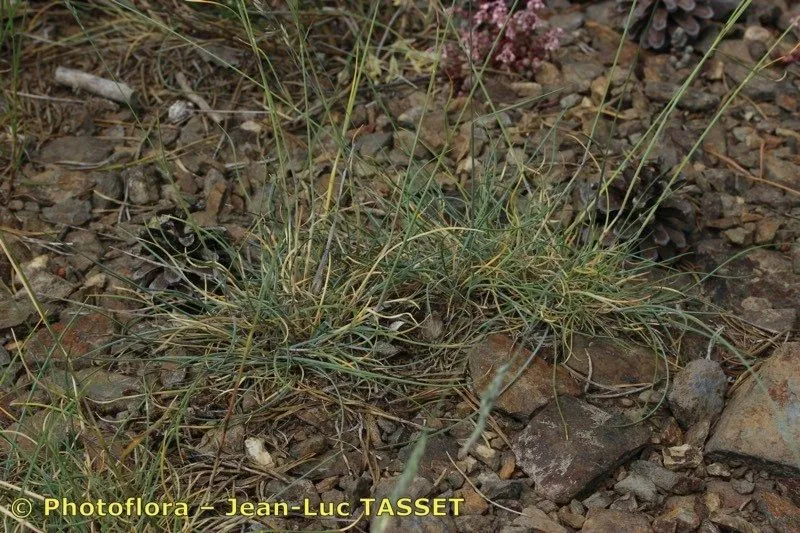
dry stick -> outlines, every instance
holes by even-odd
[[[204,98],[196,93],[190,86],[186,77],[182,72],[178,72],[175,77],[181,89],[187,98],[195,104],[203,111],[206,112],[213,121],[218,124],[223,121],[223,117],[218,113],[214,111]]]
[[[82,71],[63,67],[57,67],[55,73],[55,81],[60,84],[69,86],[75,89],[81,89],[104,98],[124,104],[136,109],[140,107],[140,102],[133,88],[123,82],[99,77]]]
[[[704,151],[711,155],[720,159],[733,169],[748,178],[748,179],[778,188],[795,195],[800,196],[800,191],[766,179],[755,176],[742,167],[732,159],[707,146],[704,146]]]

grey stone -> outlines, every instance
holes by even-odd
[[[139,166],[123,170],[121,175],[126,184],[128,200],[133,204],[142,205],[147,205],[156,202],[159,198],[159,191],[156,176],[148,169]]]
[[[100,209],[107,209],[117,206],[116,201],[123,199],[124,189],[120,175],[116,172],[93,172],[92,175],[95,183],[94,194],[92,198],[93,207]]]
[[[562,109],[569,109],[575,106],[581,102],[582,98],[579,94],[571,94],[562,98],[559,102]]]
[[[42,149],[39,158],[44,163],[62,163],[67,162],[72,163],[97,164],[108,158],[114,147],[114,142],[104,139],[93,137],[78,137],[68,136],[54,139],[48,142]]]
[[[459,515],[454,518],[456,528],[459,533],[469,533],[483,531],[495,531],[495,517],[482,515]]]
[[[563,65],[562,70],[563,80],[567,89],[576,93],[588,93],[591,86],[591,81],[606,73],[606,68],[601,62],[595,61],[588,61],[586,62],[568,62]]]
[[[668,492],[679,494],[686,494],[698,491],[702,489],[703,483],[701,479],[692,477],[682,473],[677,473],[669,470],[652,461],[636,460],[629,465],[630,470],[649,479],[659,488]]]
[[[580,533],[651,533],[650,522],[646,515],[642,514],[608,509],[590,509]]]
[[[622,494],[631,493],[635,495],[638,499],[649,502],[655,502],[659,496],[657,488],[653,481],[646,477],[633,472],[628,474],[625,478],[615,484],[614,487],[616,491]]]
[[[582,501],[582,505],[589,509],[603,509],[608,507],[612,502],[614,498],[614,493],[610,491],[600,491],[595,493],[594,493]]]
[[[707,453],[713,460],[731,458],[742,459],[765,467],[773,471],[791,476],[800,474],[800,452],[796,444],[800,441],[800,343],[786,343],[777,349],[770,358],[766,360],[758,370],[739,386],[723,412],[706,447]]]
[[[57,389],[69,397],[77,391],[80,398],[84,398],[94,405],[101,413],[113,413],[131,408],[139,401],[129,396],[139,393],[143,390],[141,380],[118,373],[111,373],[99,368],[86,368],[75,372],[60,370],[55,370],[43,378],[52,390]]]
[[[783,333],[793,329],[797,316],[797,310],[792,308],[778,309],[773,309],[772,303],[768,299],[751,296],[742,300],[741,304],[742,310],[741,317],[748,322],[768,331],[775,333]]]
[[[434,491],[434,486],[432,482],[423,477],[417,475],[413,477],[410,483],[402,490],[401,497],[407,497],[413,500],[428,497]],[[390,499],[402,476],[396,476],[388,478],[381,478],[374,488],[374,493],[376,500]]]
[[[740,494],[751,494],[755,487],[755,483],[744,478],[740,478],[738,479],[731,479],[730,483],[734,490]]]
[[[525,483],[521,480],[502,480],[495,472],[482,472],[477,478],[478,483],[482,493],[491,500],[506,499],[518,499],[525,488]]]
[[[562,29],[567,32],[571,32],[580,28],[583,26],[585,18],[583,13],[579,11],[572,11],[574,12],[557,13],[550,17],[548,21],[551,27],[557,27]]]
[[[420,516],[394,517],[387,517],[385,530],[384,528],[382,533],[407,533],[411,532],[430,533],[456,533],[457,529],[452,517],[448,516],[418,515]],[[370,531],[377,531],[378,519],[373,519],[370,524]]]
[[[681,97],[677,104],[678,108],[695,112],[706,111],[713,109],[720,104],[720,98],[716,95],[702,91],[689,89]],[[678,92],[679,86],[669,82],[652,81],[645,85],[645,95],[652,100],[661,103],[665,103],[671,100]]]
[[[521,512],[523,514],[514,520],[513,525],[519,526],[531,530],[544,533],[568,533],[565,528],[551,519],[544,511],[534,506],[527,506]]]
[[[286,502],[291,507],[295,505],[302,507],[306,501],[311,508],[319,507],[320,497],[313,483],[307,479],[299,479],[286,483],[277,479],[273,479],[266,483],[265,489],[266,493],[272,495],[269,501],[279,501]]]
[[[455,471],[449,458],[458,456],[459,444],[452,437],[442,435],[432,437],[427,440],[426,446],[419,461],[418,474],[432,481],[436,481],[445,472],[450,472]],[[404,463],[408,462],[414,449],[415,445],[413,443],[401,449],[398,453],[398,459]]]
[[[78,431],[78,421],[63,410],[49,408],[45,408],[31,415],[25,416],[20,420],[11,424],[4,430],[0,430],[0,452],[6,454],[16,451],[16,453],[25,454],[33,453],[40,446],[57,446],[71,435]]]
[[[713,420],[721,413],[724,405],[724,397],[727,386],[727,377],[718,362],[707,359],[698,359],[688,363],[676,376],[668,395],[669,406],[674,416],[683,427],[687,428],[704,419]]]
[[[551,402],[536,415],[513,443],[512,448],[519,467],[535,480],[537,492],[558,503],[567,503],[573,498],[591,489],[606,474],[644,446],[649,438],[649,430],[641,424],[630,425],[630,421],[619,415],[614,416],[581,400],[566,396]],[[565,427],[569,434],[569,439],[565,439]]]
[[[42,215],[45,220],[52,223],[73,226],[80,226],[91,220],[92,216],[91,211],[91,203],[87,200],[82,200],[73,197],[65,200],[52,206],[43,208]]]
[[[291,447],[290,454],[297,459],[301,459],[315,456],[322,453],[328,449],[328,442],[324,435],[317,434],[309,436],[309,437],[295,444]]]
[[[392,137],[392,132],[376,132],[374,133],[368,134],[359,139],[357,148],[362,156],[371,158],[376,156],[380,151],[387,148],[391,145]]]

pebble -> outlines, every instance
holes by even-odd
[[[673,415],[683,427],[688,428],[700,421],[706,419],[713,421],[722,411],[724,404],[724,397],[727,386],[727,377],[718,362],[707,359],[698,359],[689,362],[676,376],[674,380],[668,396],[669,405]]]

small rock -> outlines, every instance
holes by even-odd
[[[761,328],[774,333],[782,333],[793,329],[797,316],[797,310],[792,308],[778,309],[773,309],[772,303],[768,299],[764,298],[750,296],[742,300],[741,304],[742,310],[741,318]]]
[[[726,479],[729,479],[731,476],[731,471],[724,463],[715,462],[710,464],[706,466],[706,471],[709,475]]]
[[[674,416],[683,427],[689,427],[704,419],[712,421],[721,413],[724,405],[724,397],[727,386],[727,377],[718,362],[707,359],[697,359],[689,362],[676,376],[668,395],[670,409]]]
[[[535,480],[537,492],[556,503],[566,503],[579,494],[592,488],[591,484],[596,481],[641,448],[649,440],[649,430],[641,424],[632,425],[619,416],[614,416],[598,408],[569,396],[564,396],[550,403],[536,415],[513,443],[512,448],[520,468]],[[569,440],[564,440],[564,426],[569,428]]]
[[[517,517],[512,524],[518,526],[531,530],[544,533],[567,533],[567,530],[562,526],[554,521],[543,511],[534,506],[527,506],[522,511],[522,516]]]
[[[743,495],[734,490],[729,482],[716,479],[712,479],[707,481],[706,485],[707,495],[712,494],[717,495],[720,500],[720,507],[727,509],[740,509],[751,500],[751,496],[747,495]]]
[[[760,495],[758,503],[758,508],[767,518],[770,524],[780,533],[791,533],[800,531],[800,509],[790,500],[772,492],[765,492]]]
[[[537,70],[534,76],[535,81],[543,86],[547,89],[553,88],[557,85],[562,85],[562,74],[558,67],[552,63],[543,61]]]
[[[701,490],[703,483],[701,479],[688,476],[686,474],[674,472],[663,467],[652,461],[637,460],[632,462],[630,465],[631,472],[639,474],[651,480],[658,488],[676,494],[687,494]]]
[[[72,368],[80,368],[89,364],[92,358],[99,358],[106,353],[116,329],[114,322],[104,314],[92,313],[63,320],[51,326],[52,333],[46,328],[41,329],[24,344],[24,355],[26,362],[40,364],[48,360],[60,362],[68,362]],[[53,333],[59,341],[53,340]]]
[[[172,388],[180,384],[186,379],[188,371],[186,366],[173,363],[162,363],[159,375],[159,381],[161,382],[162,386],[168,389]]]
[[[477,480],[481,491],[489,500],[507,499],[518,499],[525,488],[523,480],[502,480],[493,472],[484,472],[478,476]]]
[[[503,455],[501,467],[497,475],[502,479],[510,479],[516,467],[516,461],[514,455],[511,453],[505,452]]]
[[[293,445],[290,451],[291,456],[295,458],[300,459],[317,456],[327,450],[328,446],[327,440],[323,435],[315,434]]]
[[[654,531],[659,532],[689,531],[693,531],[700,526],[703,517],[698,509],[699,505],[696,497],[692,496],[674,496],[667,499],[663,511],[654,521],[652,525]]]
[[[136,166],[122,171],[121,176],[127,187],[127,197],[130,202],[137,205],[147,205],[155,203],[159,198],[159,191],[156,176],[144,167],[140,166]]]
[[[434,486],[432,482],[423,477],[416,475],[412,479],[402,492],[401,496],[413,499],[426,498],[433,492]],[[377,501],[391,498],[397,486],[401,479],[401,476],[393,476],[395,477],[382,478],[375,484],[374,491],[374,495]]]
[[[639,504],[636,498],[632,493],[628,493],[616,499],[609,507],[609,509],[614,510],[628,512],[634,512],[638,510]]]
[[[796,244],[791,247],[792,269],[792,273],[800,275],[800,245]]]
[[[735,228],[729,229],[722,232],[726,239],[733,244],[742,246],[749,244],[752,236],[752,231],[749,230],[743,227],[737,227]]]
[[[723,412],[706,447],[707,454],[713,459],[730,457],[741,458],[768,466],[774,471],[788,475],[798,475],[800,468],[797,457],[796,443],[800,441],[800,391],[800,343],[786,343],[777,349],[761,366],[758,370],[739,386]]]
[[[711,514],[710,520],[714,523],[730,529],[737,533],[759,533],[759,530],[749,522],[743,518],[733,515],[727,514],[718,510],[717,512]]]
[[[35,452],[38,447],[45,443],[51,446],[58,446],[59,442],[67,439],[69,435],[77,432],[79,427],[78,421],[69,416],[62,410],[46,408],[38,411],[32,415],[28,415],[17,422],[12,423],[4,430],[0,430],[0,452],[7,454],[14,450],[18,453],[29,454]]]
[[[595,61],[589,61],[577,62],[572,61],[563,63],[563,80],[568,89],[572,89],[576,93],[587,94],[590,89],[591,81],[605,73],[606,70],[602,63]]]
[[[53,389],[60,390],[62,394],[73,395],[76,390],[80,398],[84,398],[96,406],[101,413],[112,414],[124,410],[131,410],[140,400],[130,397],[136,395],[143,390],[142,384],[139,379],[117,373],[111,373],[99,368],[86,368],[74,373],[62,370],[55,370],[42,379]]]
[[[466,486],[455,492],[454,496],[457,498],[463,498],[463,501],[461,505],[461,514],[469,515],[474,514],[484,514],[490,507],[488,502],[470,487]]]
[[[584,375],[588,375],[591,367],[592,380],[604,386],[612,387],[650,382],[664,378],[666,374],[661,358],[651,350],[642,346],[634,345],[602,338],[595,338],[574,334],[569,357],[564,364],[570,368]]]
[[[315,486],[309,479],[299,479],[286,483],[277,479],[273,479],[265,484],[265,492],[272,495],[269,501],[277,501],[286,502],[290,508],[294,506],[302,507],[304,503],[310,506],[310,508],[315,508],[319,506],[320,498]]]
[[[401,152],[403,156],[407,158],[410,154],[415,158],[420,159],[428,157],[429,153],[421,139],[418,139],[416,134],[412,131],[404,129],[399,129],[394,132],[394,147]]]
[[[743,478],[739,479],[731,479],[730,483],[734,490],[740,494],[746,495],[752,493],[756,485],[753,482]]]
[[[73,226],[80,226],[91,220],[92,216],[91,211],[91,202],[87,200],[81,200],[77,198],[69,198],[50,207],[42,208],[42,215],[45,220],[52,223]]]
[[[397,517],[391,517],[387,519],[386,526],[382,533],[407,533],[411,532],[430,533],[456,533],[456,525],[451,516],[417,515],[419,516]],[[378,519],[370,521],[370,531],[377,531]]]
[[[583,13],[579,11],[553,14],[548,20],[550,26],[560,28],[567,32],[572,32],[582,27],[584,23],[585,17]]]
[[[582,99],[581,95],[577,94],[571,94],[562,98],[559,102],[562,109],[569,109],[575,106],[580,103]]]
[[[372,158],[376,156],[380,151],[389,147],[392,140],[392,136],[391,132],[375,132],[359,138],[357,145],[360,153],[363,157]]]
[[[179,123],[185,120],[190,116],[194,106],[192,103],[184,100],[177,100],[171,104],[168,109],[168,120],[172,123]]]
[[[468,353],[469,368],[475,390],[481,397],[485,394],[495,378],[497,370],[506,362],[510,363],[502,382],[502,387],[509,386],[496,400],[495,406],[513,415],[528,416],[549,402],[553,395],[553,368],[538,354],[534,356],[530,363],[516,380],[512,381],[532,354],[530,351],[519,345],[515,345],[509,337],[502,335],[491,335],[471,348]],[[555,390],[560,394],[578,395],[582,392],[577,382],[560,367],[556,369]]]
[[[638,499],[649,502],[655,502],[658,498],[658,492],[656,486],[653,481],[641,475],[635,473],[631,473],[614,485],[614,489],[621,494],[631,493],[635,495]]]
[[[782,224],[776,218],[764,218],[756,224],[755,244],[760,245],[772,243],[774,240],[778,230]]]
[[[581,529],[583,526],[585,521],[585,517],[581,515],[572,513],[567,506],[559,510],[558,515],[560,521],[570,527],[574,529]]]
[[[587,514],[581,533],[651,533],[650,522],[644,514],[605,509],[590,509]]]
[[[598,491],[582,501],[582,505],[589,509],[606,509],[612,502],[614,497],[614,493],[609,491]]]
[[[470,451],[473,456],[477,458],[492,470],[495,471],[500,467],[500,456],[496,450],[482,444],[475,444]]]
[[[419,461],[418,472],[421,475],[432,481],[437,480],[443,473],[454,471],[450,458],[455,458],[458,454],[459,447],[456,441],[451,437],[443,435],[438,435],[427,440],[426,446]],[[415,444],[411,444],[399,450],[398,459],[404,463],[408,462],[414,448]]]
[[[42,149],[39,158],[44,163],[68,163],[97,164],[108,158],[114,149],[114,143],[108,140],[94,137],[74,137],[68,136],[54,139],[48,142]]]
[[[494,516],[468,515],[460,514],[454,518],[457,531],[463,533],[483,531],[496,531]]]
[[[767,178],[789,187],[796,187],[798,176],[800,176],[800,165],[786,159],[778,157],[769,153],[764,156],[764,169]]]
[[[673,470],[690,469],[695,468],[703,462],[702,452],[696,447],[689,444],[681,445],[662,449],[663,460],[664,466],[668,469]]]

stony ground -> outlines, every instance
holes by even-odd
[[[795,339],[800,296],[800,70],[776,66],[752,80],[715,125],[686,171],[686,191],[699,208],[701,231],[693,245],[692,267],[718,273],[697,291],[731,315],[720,323],[720,335],[749,353],[748,366],[715,343],[688,336],[679,340],[680,360],[664,363],[648,351],[589,337],[575,338],[572,358],[558,368],[558,401],[553,398],[551,363],[539,356],[501,396],[488,426],[467,455],[458,452],[475,425],[458,421],[474,413],[495,369],[510,357],[518,369],[530,354],[503,335],[491,336],[467,353],[471,387],[433,412],[422,412],[410,420],[376,417],[370,426],[342,434],[326,413],[302,409],[284,431],[285,464],[300,462],[258,489],[281,498],[333,502],[390,494],[413,449],[404,445],[426,428],[442,429],[429,442],[408,492],[411,497],[455,496],[465,500],[460,517],[396,519],[392,531],[773,532],[800,532],[800,456],[800,345]],[[38,440],[42,421],[33,416],[17,424],[15,401],[26,397],[31,377],[23,370],[52,357],[57,367],[36,378],[58,389],[75,379],[108,425],[130,415],[130,397],[143,391],[142,376],[155,391],[178,387],[187,380],[186,370],[169,366],[107,370],[94,364],[120,326],[103,313],[78,314],[62,300],[81,301],[105,310],[122,310],[125,301],[107,297],[124,290],[110,272],[122,273],[151,286],[169,286],[170,280],[146,261],[130,254],[142,226],[155,215],[174,212],[179,198],[193,205],[203,226],[224,227],[235,241],[258,213],[268,161],[261,150],[264,135],[258,119],[245,113],[229,113],[222,120],[234,143],[223,142],[208,114],[174,112],[163,124],[156,121],[180,95],[175,93],[136,124],[129,111],[107,101],[57,87],[44,75],[39,83],[44,100],[29,103],[50,119],[53,131],[30,146],[34,156],[7,187],[0,227],[36,294],[57,314],[71,368],[57,366],[64,352],[52,349],[52,336],[43,328],[23,343],[36,312],[23,290],[8,291],[13,275],[10,263],[1,259],[0,356],[0,423],[6,431],[21,431]],[[413,155],[422,169],[447,142],[455,147],[446,163],[464,177],[487,156],[501,126],[519,143],[504,155],[510,166],[522,166],[522,145],[536,145],[562,112],[559,130],[587,134],[600,102],[618,37],[608,30],[607,2],[577,5],[560,2],[550,21],[568,30],[563,48],[528,82],[487,84],[493,100],[510,108],[474,125],[476,160],[469,158],[469,127],[452,123],[459,105],[427,114]],[[675,165],[788,17],[788,6],[779,17],[753,16],[727,41],[680,104],[661,151],[669,166]],[[636,143],[691,68],[692,50],[668,54],[643,53],[626,95],[611,92],[622,104],[600,122],[597,138],[619,154]],[[356,170],[364,174],[406,165],[425,97],[424,87],[389,90],[381,107],[365,101],[356,108],[357,150],[370,163]],[[209,434],[197,451],[240,456],[251,427],[229,427],[223,444],[218,434]],[[581,145],[564,134],[550,180],[566,180],[580,156]],[[339,528],[348,521],[274,518],[259,523],[278,530]],[[178,189],[168,184],[147,135],[171,155],[167,163]],[[331,162],[319,159],[311,169],[298,157],[298,171],[321,176]],[[632,43],[623,48],[623,64],[632,60],[638,49]],[[512,105],[557,90],[543,103]],[[144,164],[118,172],[115,167],[135,158]],[[650,385],[670,373],[670,389]],[[645,423],[631,423],[650,413]],[[407,128],[392,131],[391,122]]]

